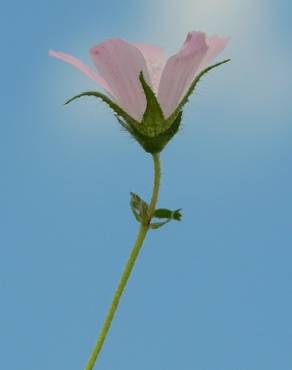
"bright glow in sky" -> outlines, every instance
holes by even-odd
[[[153,1],[152,5],[155,10],[153,14],[160,28],[159,37],[163,34],[167,41],[177,41],[181,34],[193,29],[202,29],[209,33],[229,34],[235,38],[237,34],[244,33],[248,38],[255,28],[259,27],[262,19],[263,11],[259,11],[261,1],[253,1],[249,0],[245,1],[235,0],[206,0],[202,1],[186,0],[182,0],[178,2],[174,0],[163,0],[158,2]]]

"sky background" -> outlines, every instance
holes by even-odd
[[[163,45],[170,55],[180,47],[188,30],[199,30],[231,37],[231,42],[220,58],[232,57],[232,62],[210,73],[201,83],[185,109],[182,130],[162,154],[162,182],[159,206],[183,209],[183,221],[150,233],[125,293],[96,369],[133,370],[292,370],[292,272],[291,268],[292,248],[292,137],[291,2],[287,0],[200,0],[96,1],[57,0],[43,1],[29,0],[3,2],[0,15],[1,64],[0,188],[0,368],[7,370],[82,370],[95,341],[122,269],[134,241],[138,226],[129,210],[129,192],[133,191],[149,199],[152,181],[152,160],[121,130],[112,114],[102,102],[85,98],[67,107],[62,105],[66,99],[80,92],[96,88],[93,83],[72,67],[47,56],[48,49],[63,50],[89,63],[88,48],[108,38],[120,37],[132,42],[145,42]]]

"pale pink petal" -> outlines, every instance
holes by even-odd
[[[201,71],[209,66],[211,61],[216,58],[217,55],[225,48],[228,43],[230,39],[229,37],[225,37],[225,38],[217,36],[211,36],[213,37],[208,37],[207,40],[208,50],[200,65],[199,70],[200,71]]]
[[[139,79],[140,73],[142,70],[146,81],[150,83],[148,70],[147,69],[145,60],[141,52],[134,46],[120,39],[110,39],[94,47],[90,50],[92,59],[95,64],[100,75],[105,79],[118,100],[121,107],[133,117],[140,121],[146,108],[146,98]]]
[[[108,84],[105,80],[94,71],[77,58],[68,54],[51,50],[49,52],[49,56],[51,56],[66,62],[72,65],[78,69],[82,72],[88,77],[94,81],[108,92],[110,96],[116,100],[115,96]]]
[[[167,57],[164,51],[161,47],[155,45],[145,44],[140,43],[138,44],[134,44],[142,53],[146,61],[146,63],[149,73],[152,87],[155,93],[158,93],[158,88],[162,72],[167,60]]]
[[[158,93],[158,100],[166,117],[169,117],[173,112],[179,103],[194,77],[208,49],[205,34],[201,32],[190,32],[188,35],[180,51],[169,58],[162,73]]]

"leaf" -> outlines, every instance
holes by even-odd
[[[157,229],[163,226],[169,222],[170,222],[170,219],[167,220],[163,222],[160,222],[152,223],[149,225],[151,229]]]
[[[144,78],[143,72],[141,70],[139,77],[142,87],[144,91],[147,102],[146,109],[143,116],[142,123],[140,131],[144,133],[148,136],[152,137],[156,136],[165,130],[165,119],[162,110],[158,101],[155,94],[152,89],[147,83]]]
[[[230,61],[230,59],[227,59],[220,62],[210,66],[199,73],[195,78],[191,84],[187,92],[175,110],[167,120],[167,126],[171,125],[173,121],[182,109],[187,102],[192,93],[194,92],[195,88],[202,77],[210,71],[215,68]]]
[[[153,229],[157,229],[163,226],[172,220],[181,221],[181,216],[182,218],[181,212],[180,214],[181,209],[178,209],[174,211],[164,208],[159,208],[161,209],[156,209],[153,215],[154,218],[163,219],[167,219],[164,221],[151,223],[150,226]]]
[[[128,124],[139,127],[140,123],[133,118],[126,112],[121,108],[107,96],[99,92],[93,91],[87,91],[89,92],[84,92],[77,95],[73,97],[64,103],[64,105],[66,105],[79,98],[85,96],[93,96],[97,98],[99,98],[109,106],[116,114],[118,116],[122,117]]]
[[[130,195],[131,195],[130,206],[133,213],[135,217],[138,222],[142,222],[147,221],[148,213],[148,209],[149,207],[147,203],[141,198],[136,194],[131,192]]]
[[[170,220],[172,220],[181,221],[181,217],[182,217],[181,213],[181,209],[178,209],[174,211],[169,210],[169,209],[162,208],[160,209],[156,209],[153,215],[153,217],[160,218],[166,218]]]

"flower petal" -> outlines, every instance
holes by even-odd
[[[101,76],[105,79],[120,103],[120,106],[134,118],[139,121],[141,120],[146,108],[146,99],[139,79],[139,75],[142,70],[146,81],[149,83],[149,74],[147,69],[145,60],[141,52],[134,46],[120,39],[111,39],[93,47],[90,51],[92,59],[96,66]]]
[[[81,61],[77,58],[68,54],[66,54],[62,52],[58,52],[51,50],[49,52],[49,56],[51,56],[66,62],[72,65],[78,69],[95,82],[102,87],[116,100],[114,93],[113,93],[108,84],[105,80],[89,67],[87,66]]]
[[[158,92],[158,100],[166,117],[170,116],[177,106],[194,77],[208,49],[205,34],[201,32],[190,32],[188,35],[180,51],[169,58],[162,73],[161,79]]]
[[[138,44],[134,44],[141,52],[144,56],[149,73],[152,87],[154,92],[157,93],[162,72],[167,60],[166,55],[164,51],[161,47],[155,45],[145,44],[140,43]]]
[[[207,40],[208,50],[200,65],[199,70],[198,72],[203,70],[203,69],[207,68],[211,61],[225,48],[228,43],[230,39],[229,37],[225,37],[225,38],[217,36],[211,36],[213,37],[208,37]]]

